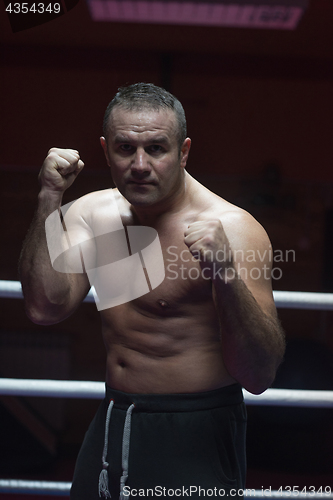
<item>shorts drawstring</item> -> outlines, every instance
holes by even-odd
[[[135,406],[133,403],[127,410],[126,415],[124,426],[123,436],[122,449],[122,467],[123,471],[122,475],[120,479],[120,500],[124,499],[123,487],[124,488],[126,481],[128,477],[128,469],[129,447],[130,442],[131,422],[131,418],[132,412]]]
[[[114,402],[111,398],[107,411],[105,429],[105,435],[103,453],[102,458],[102,462],[103,468],[100,474],[99,479],[99,496],[105,498],[112,498],[108,488],[108,474],[107,469],[109,464],[106,460],[107,456],[108,442],[109,427],[110,423],[111,413],[114,403]]]
[[[107,470],[110,464],[105,460],[107,459],[109,426],[110,426],[111,414],[114,403],[115,402],[111,399],[107,410],[105,428],[104,449],[103,447],[102,464],[103,467],[99,477],[99,496],[106,499],[111,498],[108,483],[108,474]],[[122,475],[120,479],[120,500],[124,499],[123,489],[128,477],[128,466],[129,450],[131,426],[131,418],[132,412],[136,405],[132,404],[128,408],[126,414],[123,433],[122,450]]]

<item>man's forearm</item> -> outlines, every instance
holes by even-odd
[[[62,311],[65,305],[68,301],[70,290],[70,279],[69,275],[55,271],[52,266],[47,246],[45,230],[45,220],[51,213],[60,208],[62,195],[55,193],[51,194],[46,192],[41,191],[38,198],[38,207],[32,223],[24,243],[19,262],[19,272],[26,306],[26,310],[28,315],[32,321],[43,324],[56,322],[62,319]]]
[[[267,274],[271,267],[269,256],[270,243],[267,235],[261,226],[248,214],[232,212],[224,216],[224,226],[219,218],[208,221],[197,221],[190,223],[184,234],[184,241],[190,251],[200,262],[202,269],[209,272],[213,285],[213,298],[220,323],[222,356],[229,374],[251,392],[256,393],[263,392],[272,382],[284,352],[284,336],[277,317],[272,294],[270,278]],[[260,251],[264,258],[260,260],[261,270],[257,279],[253,278],[251,274],[252,261],[244,260],[244,254],[254,249]],[[240,270],[244,268],[247,277],[243,281],[235,269],[241,264]],[[233,248],[241,252],[242,259],[235,261]],[[226,231],[233,237],[230,242]],[[222,261],[218,256],[222,250]]]
[[[273,382],[277,368],[282,359],[285,347],[284,334],[273,307],[271,313],[265,313],[241,278],[236,275],[233,279],[227,280],[217,279],[213,281],[215,305],[220,319],[222,352],[226,367],[232,377],[242,384],[249,391],[255,393],[263,392]]]

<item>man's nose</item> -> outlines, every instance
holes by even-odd
[[[148,156],[144,150],[145,149],[138,148],[136,151],[134,156],[132,160],[131,167],[132,171],[134,172],[134,171],[139,173],[150,172],[151,168],[151,167],[148,160]]]

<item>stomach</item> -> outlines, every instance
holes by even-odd
[[[223,360],[217,316],[214,308],[196,304],[173,312],[156,303],[156,307],[142,309],[135,301],[102,312],[102,331],[107,353],[106,382],[112,388],[131,393],[181,393],[210,391],[236,382],[227,372]]]

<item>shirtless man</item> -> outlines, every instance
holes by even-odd
[[[246,417],[241,388],[257,394],[270,387],[284,352],[284,337],[278,321],[271,288],[270,242],[263,228],[247,213],[210,192],[188,174],[185,169],[192,141],[186,135],[186,120],[181,105],[175,97],[152,84],[136,84],[120,90],[107,108],[101,142],[116,189],[91,193],[76,201],[70,208],[70,218],[79,234],[93,243],[92,219],[96,225],[106,217],[114,217],[107,210],[111,190],[124,226],[149,226],[157,231],[164,257],[165,278],[160,285],[134,300],[101,310],[102,332],[107,352],[106,381],[106,397],[87,433],[77,461],[71,494],[71,499],[82,500],[116,497],[149,496],[203,496],[210,489],[215,497],[228,493],[238,498],[237,490],[245,486],[245,429]],[[91,287],[86,273],[60,273],[51,266],[45,235],[45,219],[61,206],[63,193],[70,186],[84,166],[76,150],[51,148],[39,174],[41,187],[37,212],[23,248],[20,263],[20,272],[27,313],[30,319],[39,324],[53,324],[66,319],[79,305]],[[261,258],[245,258],[251,254]]]

